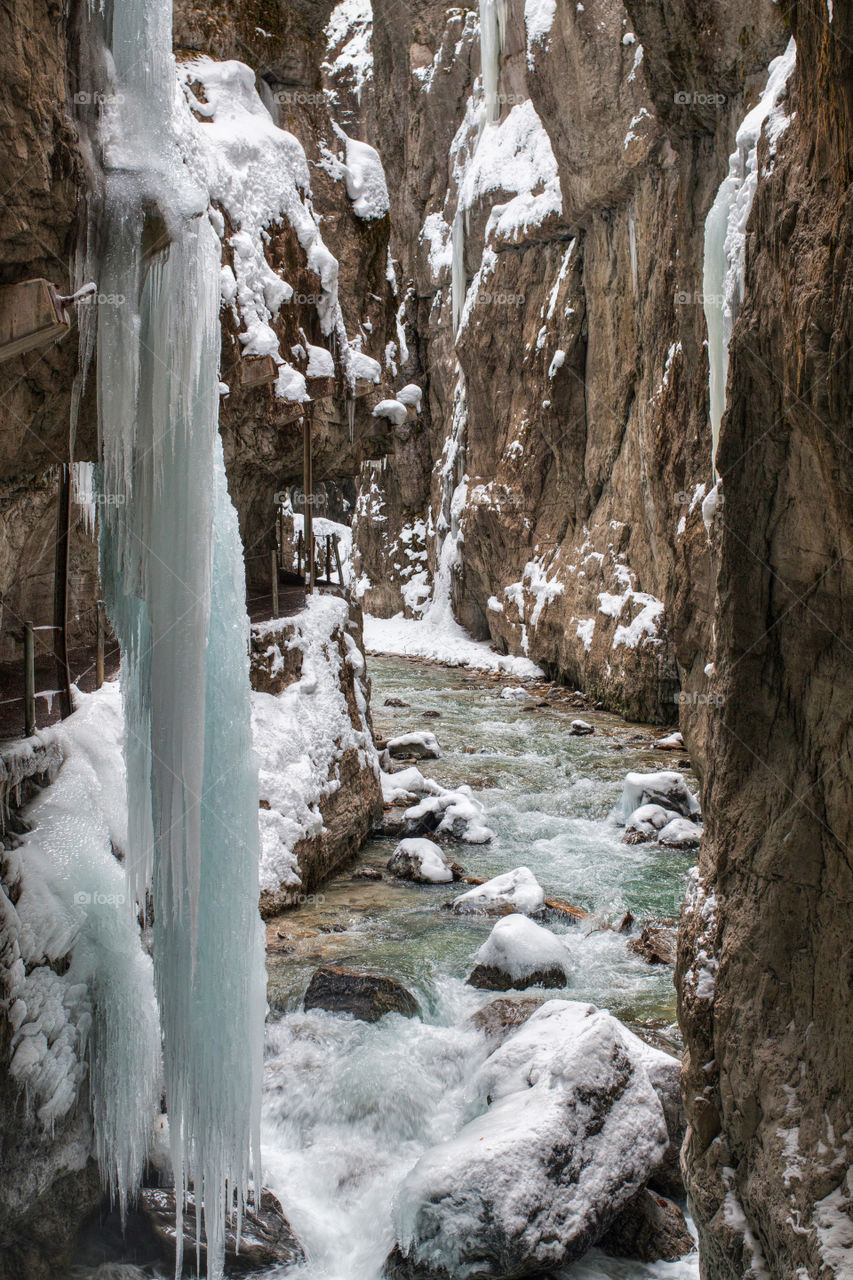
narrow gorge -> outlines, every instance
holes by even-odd
[[[0,14],[0,824],[0,1280],[164,1280],[172,1274],[314,1280],[840,1280],[853,1278],[853,764],[850,743],[853,635],[853,7],[848,0],[471,0],[17,0]]]

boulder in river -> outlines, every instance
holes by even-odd
[[[436,1276],[492,1277],[497,1280],[536,1275],[566,1266],[594,1244],[659,1167],[669,1143],[663,1108],[646,1067],[655,1054],[607,1012],[579,1002],[553,1000],[545,1003],[485,1061],[471,1085],[485,1110],[450,1139],[425,1153],[401,1183],[394,1210],[399,1252],[389,1260],[390,1275],[418,1276],[418,1267]]]
[[[700,816],[700,807],[697,799],[690,791],[682,774],[674,771],[659,771],[649,773],[629,772],[624,779],[621,806],[623,820],[627,822],[639,807],[647,805],[656,805],[678,816],[694,819]]]
[[[676,960],[677,938],[675,928],[653,921],[644,925],[638,937],[630,939],[627,944],[629,950],[650,964],[665,964],[674,965]]]
[[[571,723],[569,732],[571,736],[588,736],[595,733],[594,727],[590,724],[580,719],[574,719]]]
[[[317,969],[312,976],[302,1005],[306,1012],[316,1008],[335,1013],[347,1013],[364,1022],[375,1022],[388,1013],[395,1012],[407,1017],[417,1016],[420,1012],[417,1000],[401,983],[385,976],[366,973],[338,966],[329,965]]]
[[[515,911],[528,916],[538,914],[545,909],[545,894],[528,867],[519,867],[490,879],[464,893],[453,901],[451,908],[455,913],[468,914],[505,915]]]
[[[393,759],[439,759],[441,755],[441,749],[435,736],[431,731],[425,730],[414,731],[388,740],[386,745],[389,756]]]
[[[664,847],[684,850],[696,848],[701,840],[702,832],[702,827],[697,823],[681,817],[677,817],[670,821],[660,832],[658,836],[658,843]]]
[[[406,838],[398,844],[387,864],[387,870],[400,879],[424,883],[448,883],[454,880],[453,864],[438,845],[426,838]]]
[[[599,1248],[610,1255],[631,1258],[641,1262],[676,1261],[692,1252],[696,1246],[681,1209],[670,1200],[653,1192],[646,1188],[639,1192],[625,1207],[597,1243]]]
[[[503,991],[528,988],[534,986],[561,988],[566,986],[571,972],[570,954],[566,940],[522,915],[515,913],[502,918],[495,924],[489,937],[475,954],[476,965],[467,980],[468,984],[480,989]]]
[[[399,697],[392,696],[387,698],[386,698],[383,705],[387,707],[402,708],[408,708],[410,704],[407,703]]]
[[[238,1252],[236,1236],[232,1225],[226,1225],[225,1246],[225,1276],[242,1276],[276,1267],[290,1267],[305,1262],[304,1252],[284,1216],[280,1203],[272,1193],[264,1188],[258,1209],[250,1206],[244,1214]],[[139,1195],[136,1230],[144,1223],[157,1245],[162,1259],[174,1271],[176,1252],[175,1188],[144,1188]],[[196,1209],[194,1196],[190,1193],[184,1212],[183,1228],[184,1244],[184,1275],[196,1275]],[[202,1270],[206,1264],[206,1237],[202,1228],[200,1253]]]

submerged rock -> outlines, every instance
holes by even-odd
[[[482,989],[504,991],[535,986],[561,988],[566,986],[571,972],[570,954],[565,940],[522,915],[512,914],[498,921],[484,944],[480,947],[475,956],[477,963],[467,980],[469,985]]]
[[[275,1196],[264,1188],[258,1209],[250,1206],[244,1214],[238,1250],[233,1224],[225,1227],[225,1276],[242,1276],[266,1270],[273,1266],[284,1267],[295,1266],[305,1261],[304,1250],[292,1231]],[[173,1188],[145,1188],[140,1192],[137,1210],[130,1215],[126,1235],[121,1236],[124,1259],[148,1263],[160,1259],[174,1272],[176,1253],[175,1193]],[[196,1198],[190,1193],[184,1212],[183,1229],[184,1275],[196,1275]],[[206,1237],[202,1227],[200,1253],[202,1273],[206,1265]]]
[[[659,1167],[669,1142],[664,1112],[648,1069],[657,1055],[606,1012],[583,1003],[553,1000],[543,1005],[485,1061],[472,1086],[487,1108],[455,1136],[424,1154],[402,1183],[396,1201],[397,1250],[388,1261],[387,1278],[427,1275],[503,1279],[537,1275],[569,1264],[597,1241]]]
[[[597,1243],[599,1248],[612,1256],[627,1257],[643,1262],[675,1261],[692,1252],[696,1246],[681,1209],[668,1199],[645,1188],[631,1200]]]
[[[387,870],[398,878],[423,883],[448,883],[454,880],[453,864],[438,845],[426,838],[409,838],[401,841],[397,846],[387,864]]]
[[[642,928],[639,937],[630,939],[627,944],[629,950],[651,964],[676,964],[677,936],[674,928],[654,922],[650,922]]]
[[[303,1010],[322,1009],[335,1013],[348,1013],[365,1022],[375,1022],[388,1013],[396,1012],[406,1017],[416,1016],[421,1012],[417,1000],[401,983],[387,977],[329,965],[317,969],[312,977],[303,1002]]]

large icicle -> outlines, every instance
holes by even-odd
[[[177,144],[176,113],[189,111],[177,91],[169,0],[121,0],[108,16],[119,104],[104,126],[106,180],[99,284],[104,292],[128,300],[101,317],[98,336],[98,391],[104,491],[117,499],[106,506],[101,525],[102,576],[108,608],[122,647],[126,718],[129,810],[128,869],[140,901],[153,888],[155,923],[154,966],[164,1045],[164,1068],[178,1206],[177,1243],[181,1250],[183,1196],[191,1182],[204,1211],[209,1277],[221,1277],[226,1213],[247,1194],[250,1163],[259,1180],[259,1109],[264,1002],[263,943],[258,910],[257,780],[251,745],[243,570],[235,513],[228,499],[218,431],[218,397],[220,244],[207,216],[208,191],[191,177]]]
[[[479,0],[481,64],[485,102],[485,124],[497,122],[500,115],[500,105],[498,95],[501,53],[504,41],[506,18],[506,0]]]
[[[705,223],[703,299],[708,338],[710,415],[712,434],[712,469],[717,480],[716,456],[721,420],[725,410],[729,342],[743,294],[745,273],[745,232],[758,181],[758,141],[766,121],[771,150],[789,121],[777,107],[795,65],[796,47],[792,37],[784,54],[770,62],[767,85],[757,104],[745,117],[736,135],[736,148],[730,157],[728,173],[721,185]]]

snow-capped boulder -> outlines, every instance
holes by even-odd
[[[622,838],[625,843],[634,844],[656,840],[659,832],[673,820],[680,816],[673,810],[667,809],[657,804],[642,804],[627,818],[625,825],[625,831]]]
[[[407,407],[397,399],[387,399],[378,403],[372,411],[372,416],[378,418],[385,418],[396,426],[400,426],[408,418]]]
[[[489,937],[475,954],[475,967],[467,980],[470,985],[481,989],[505,991],[513,989],[525,989],[532,986],[553,987],[566,987],[571,971],[570,951],[565,939],[522,915],[515,913],[501,919],[495,924]]]
[[[653,746],[658,750],[684,750],[685,744],[681,733],[676,731],[655,741]]]
[[[397,846],[387,864],[387,870],[399,878],[424,883],[450,883],[454,877],[450,861],[438,845],[426,838],[409,838],[401,841]]]
[[[484,823],[485,811],[483,806],[475,797],[470,787],[463,785],[453,790],[444,787],[432,779],[424,777],[414,765],[393,774],[383,772],[380,777],[385,805],[398,806],[409,801],[417,801],[398,816],[393,809],[382,819],[385,830],[404,836],[418,836],[427,833],[440,834],[472,844],[488,843],[495,833]]]
[[[469,890],[453,901],[452,908],[455,912],[494,915],[505,915],[511,912],[517,912],[526,915],[533,915],[542,911],[545,905],[545,894],[528,867],[519,867],[489,880]]]
[[[435,736],[432,732],[424,730],[404,734],[387,741],[387,750],[392,759],[439,759],[441,755],[441,749]]]
[[[666,847],[678,849],[689,849],[697,847],[700,841],[702,833],[702,827],[698,824],[681,817],[675,817],[661,830],[658,836],[658,843]]]
[[[700,814],[700,807],[697,799],[690,791],[681,772],[661,771],[647,773],[629,772],[624,780],[621,804],[621,815],[624,822],[639,808],[646,805],[658,805],[682,817],[697,818]]]
[[[531,696],[525,688],[514,686],[507,686],[501,689],[500,697],[503,701],[522,703],[527,701]]]
[[[662,1161],[669,1141],[664,1112],[646,1066],[648,1050],[607,1012],[583,1003],[553,1000],[544,1004],[486,1060],[472,1084],[483,1111],[454,1137],[427,1152],[407,1175],[396,1196],[394,1210],[399,1258],[435,1277],[492,1277],[496,1280],[538,1275],[567,1265],[594,1244],[648,1181]]]
[[[569,732],[571,736],[586,736],[594,734],[595,731],[592,725],[580,719],[574,719],[571,723]]]

